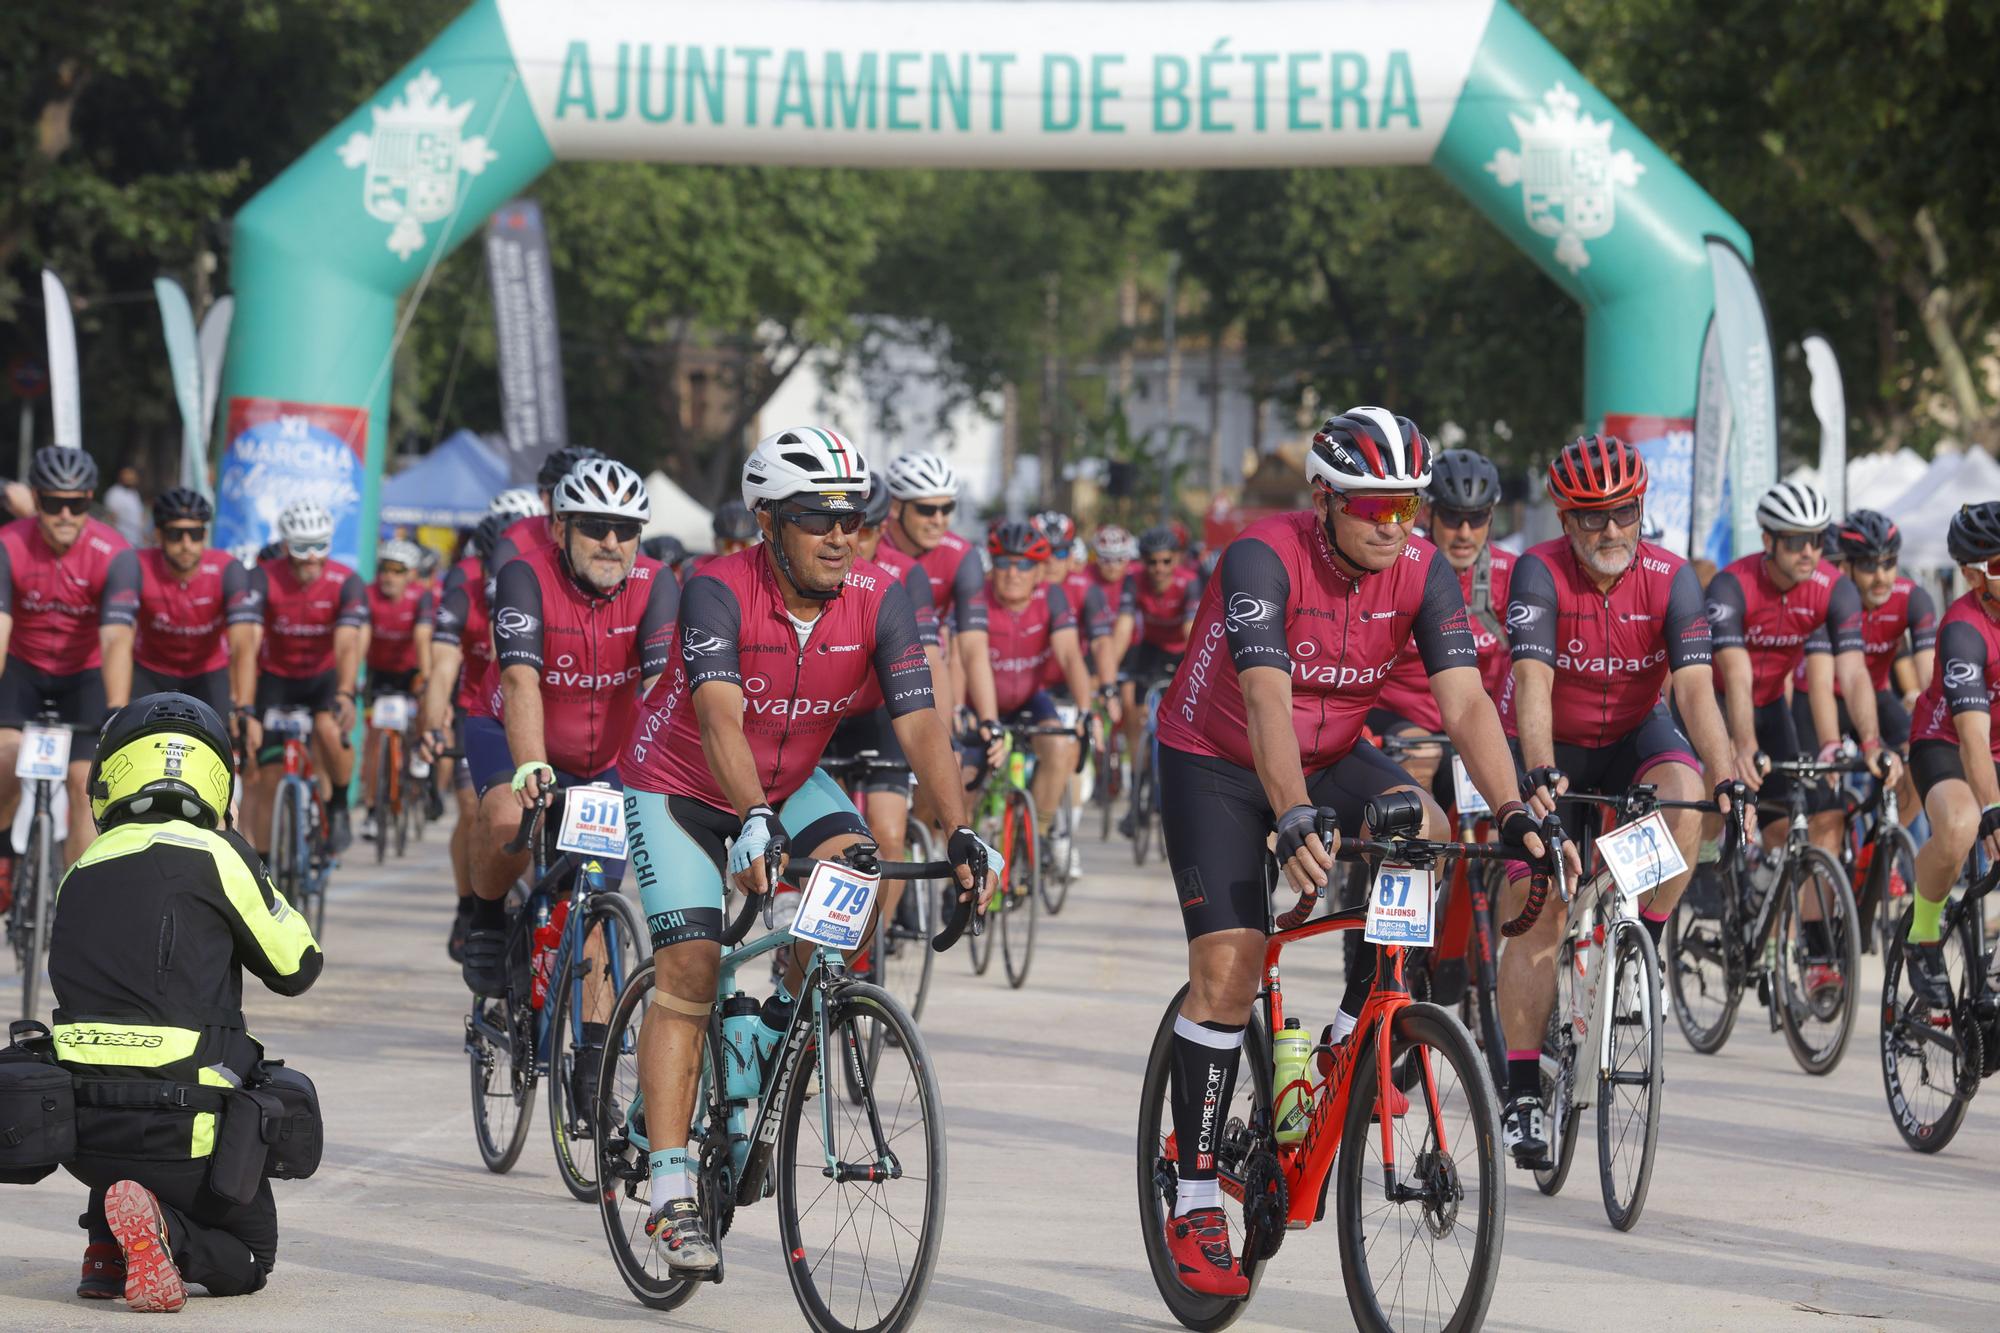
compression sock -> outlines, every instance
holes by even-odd
[[[1919,893],[1912,897],[1912,918],[1906,940],[1911,943],[1933,943],[1939,941],[1941,934],[1941,918],[1947,900],[1931,901]]]
[[[1539,1097],[1541,1093],[1540,1051],[1536,1050],[1524,1051],[1508,1050],[1508,1074],[1510,1095],[1516,1097],[1525,1095]]]
[[[456,904],[456,911],[459,916],[470,918],[475,915],[475,906],[480,900],[474,894],[467,894],[458,898]]]
[[[1339,1005],[1341,1012],[1358,1017],[1375,983],[1377,964],[1377,947],[1364,939],[1358,944]]]
[[[504,899],[486,899],[473,894],[471,900],[473,905],[470,909],[472,929],[504,930],[506,924]]]
[[[1641,912],[1641,921],[1657,951],[1661,944],[1664,927],[1671,913],[1666,911],[1657,912],[1651,908]]]
[[[683,1144],[675,1147],[655,1150],[649,1154],[650,1184],[649,1202],[651,1211],[657,1215],[672,1199],[693,1198],[693,1190],[687,1168],[687,1147]]]
[[[1830,957],[1833,952],[1830,933],[1824,920],[1810,920],[1800,922],[1800,939],[1809,957],[1822,959]]]
[[[1176,1017],[1171,1066],[1171,1102],[1177,1150],[1178,1189],[1174,1215],[1183,1216],[1194,1209],[1220,1206],[1221,1198],[1216,1175],[1215,1153],[1228,1109],[1243,1040],[1244,1026],[1211,1022],[1193,1023],[1183,1015]]]

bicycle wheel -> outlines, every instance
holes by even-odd
[[[1148,765],[1136,778],[1132,789],[1131,816],[1133,824],[1132,851],[1135,865],[1142,866],[1146,863],[1153,835],[1154,787],[1156,778],[1152,767]]]
[[[1072,880],[1071,868],[1078,822],[1077,807],[1066,804],[1057,809],[1055,820],[1055,836],[1051,839],[1053,852],[1060,858],[1059,863],[1037,874],[1038,890],[1044,907],[1052,917],[1060,913],[1066,901]]]
[[[545,1001],[549,1006],[547,1049],[548,1118],[558,1172],[566,1188],[580,1203],[595,1199],[596,1159],[589,1142],[594,1136],[589,1100],[594,1090],[594,1076],[579,1090],[577,1041],[584,1023],[608,1021],[624,980],[636,970],[640,954],[640,923],[631,902],[612,891],[591,896],[581,924],[586,941],[595,932],[603,944],[602,968],[587,966],[582,977],[573,976],[567,947],[560,952],[561,963]]]
[[[814,1330],[900,1330],[909,1327],[923,1304],[937,1259],[944,1219],[947,1163],[942,1104],[932,1064],[915,1023],[890,994],[875,985],[849,982],[831,992],[826,1027],[830,1052],[854,1070],[870,1027],[890,1032],[859,1102],[829,1096],[833,1079],[811,1079],[803,1065],[787,1083],[779,1130],[776,1195],[785,1268],[801,1310]],[[808,1045],[802,1063],[823,1055]],[[882,1172],[879,1148],[893,1159]],[[829,1166],[849,1168],[829,1178]]]
[[[895,911],[885,917],[880,940],[878,972],[879,984],[901,1003],[914,1022],[921,1019],[927,995],[935,953],[928,945],[934,930],[934,910],[941,887],[939,881],[911,881],[905,884]],[[906,857],[915,863],[932,860],[930,832],[914,817],[907,822],[905,834]]]
[[[1378,1066],[1372,1050],[1364,1046],[1356,1059],[1335,1172],[1341,1266],[1352,1312],[1361,1328],[1371,1330],[1416,1328],[1475,1329],[1481,1326],[1497,1277],[1506,1210],[1497,1097],[1471,1039],[1446,1010],[1415,1002],[1397,1012],[1392,1021],[1392,1063],[1413,1058],[1422,1075],[1409,1088],[1410,1113],[1393,1118],[1395,1177],[1403,1199],[1384,1198],[1383,1133],[1370,1121],[1377,1102]]]
[[[1875,856],[1887,860],[1887,872],[1871,869],[1871,878],[1876,880],[1871,922],[1872,930],[1871,946],[1885,958],[1903,912],[1910,902],[1908,895],[1914,891],[1916,881],[1914,840],[1906,828],[1898,824],[1877,839]]]
[[[375,750],[375,795],[370,811],[374,827],[372,840],[377,864],[383,864],[392,839],[391,822],[394,814],[389,773],[389,765],[392,753],[391,733],[384,731],[378,734]]]
[[[1935,1010],[1917,998],[1905,983],[1905,940],[1910,913],[1901,914],[1886,953],[1881,1044],[1883,1080],[1890,1113],[1904,1142],[1915,1151],[1934,1154],[1949,1144],[1963,1122],[1971,1097],[1993,1055],[1985,1050],[1984,1033],[1962,1003],[1946,1011]],[[1974,916],[1956,903],[1948,907],[1942,944],[1954,995],[1963,995],[1969,988],[1969,960],[1980,958]]]
[[[295,801],[298,787],[288,779],[279,783],[273,807],[268,869],[275,888],[282,893],[291,907],[307,915],[308,923],[312,924],[303,864],[300,855],[302,840],[297,832],[298,811]]]
[[[1742,998],[1744,981],[1735,906],[1739,902],[1736,871],[1699,869],[1668,921],[1664,935],[1666,973],[1678,1026],[1691,1047],[1702,1055],[1720,1051],[1730,1033]],[[1704,873],[1712,877],[1703,884]]]
[[[989,902],[980,931],[976,934],[969,931],[964,937],[967,953],[975,975],[983,976],[989,968],[994,951],[994,942],[1000,911],[1005,907],[1003,882],[996,890]],[[980,820],[981,836],[989,846],[999,848],[1003,846],[1004,822],[989,808],[984,808]],[[947,902],[951,891],[948,884],[941,899],[942,919],[948,918],[951,909]],[[988,798],[982,797],[983,808]]]
[[[1142,1242],[1157,1289],[1173,1317],[1186,1327],[1205,1332],[1225,1328],[1243,1312],[1257,1289],[1264,1264],[1285,1238],[1282,1211],[1261,1210],[1270,1224],[1260,1227],[1256,1242],[1249,1236],[1243,1209],[1244,1168],[1253,1156],[1276,1163],[1270,1143],[1255,1143],[1247,1127],[1251,1121],[1270,1124],[1271,1072],[1267,1027],[1260,1025],[1261,1010],[1246,1028],[1243,1058],[1230,1103],[1216,1110],[1223,1128],[1217,1138],[1217,1172],[1222,1184],[1222,1209],[1228,1222],[1232,1247],[1251,1286],[1245,1297],[1219,1297],[1193,1292],[1182,1283],[1165,1234],[1178,1194],[1178,1148],[1172,1124],[1173,1041],[1175,1024],[1188,988],[1184,985],[1169,1003],[1155,1032],[1143,1079],[1136,1148],[1138,1208]]]
[[[1537,1168],[1532,1172],[1538,1188],[1545,1196],[1554,1196],[1563,1188],[1574,1160],[1577,1135],[1580,1124],[1580,1110],[1574,1103],[1574,1085],[1578,1063],[1573,1026],[1568,1009],[1570,991],[1559,979],[1557,1004],[1549,1019],[1540,1058],[1542,1099],[1548,1132],[1553,1133],[1549,1169]],[[1559,972],[1568,961],[1559,954]]]
[[[1611,990],[1604,1000],[1610,1004],[1607,1058],[1599,1072],[1597,1095],[1597,1138],[1601,1188],[1608,1217],[1615,1229],[1628,1232],[1636,1223],[1645,1204],[1657,1147],[1663,1087],[1663,1030],[1659,1005],[1659,963],[1649,935],[1636,921],[1619,921],[1605,950],[1612,963],[1605,977]]]
[[[411,824],[417,804],[414,798],[413,785],[406,772],[406,747],[402,733],[391,733],[390,761],[385,773],[390,783],[390,803],[393,813],[395,836],[395,854],[399,859],[406,856]]]
[[[523,999],[475,997],[465,1028],[476,1144],[487,1169],[501,1175],[512,1169],[524,1147],[531,1119],[534,1082],[532,1016]]]
[[[39,993],[50,928],[51,901],[55,895],[56,880],[53,861],[54,821],[47,809],[38,809],[31,819],[27,848],[16,867],[16,896],[27,895],[21,904],[28,930],[20,952],[23,990],[22,1018],[38,1019]]]
[[[1003,888],[1005,895],[999,920],[1000,944],[1009,985],[1018,990],[1025,982],[1032,959],[1042,872],[1040,862],[1039,827],[1032,797],[1025,788],[1017,788],[1008,794],[1005,818],[1011,830],[1010,840],[1001,846],[1011,848]]]
[[[621,1278],[638,1301],[657,1310],[673,1310],[687,1301],[697,1289],[699,1279],[676,1277],[668,1268],[663,1254],[644,1230],[651,1213],[649,1151],[638,1065],[639,1032],[652,997],[654,966],[650,958],[642,962],[627,981],[612,1014],[594,1100],[596,1122],[607,1127],[596,1139],[597,1177],[603,1187],[595,1192],[610,1251]]]
[[[1789,870],[1775,928],[1777,963],[1773,998],[1788,1046],[1801,1068],[1814,1075],[1829,1074],[1839,1063],[1852,1030],[1858,1005],[1860,924],[1858,911],[1845,873],[1830,854],[1813,846]]]

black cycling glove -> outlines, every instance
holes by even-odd
[[[1276,856],[1280,865],[1288,863],[1306,844],[1307,838],[1317,833],[1317,808],[1309,804],[1300,804],[1287,809],[1279,818],[1276,825]]]
[[[1503,844],[1511,848],[1526,850],[1525,839],[1530,834],[1540,835],[1543,831],[1541,825],[1522,802],[1511,801],[1503,804],[1495,814]]]
[[[1562,772],[1555,765],[1537,766],[1527,771],[1521,779],[1521,793],[1524,798],[1532,796],[1539,787],[1546,787],[1551,796],[1555,795],[1563,778]]]
[[[2000,829],[2000,805],[1993,805],[1986,808],[1982,813],[1979,828],[1978,839],[1982,841]]]

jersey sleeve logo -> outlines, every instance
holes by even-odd
[[[1979,664],[1965,660],[1952,660],[1947,663],[1943,678],[1946,686],[1953,687],[1961,687],[1973,683],[1978,677],[1980,670]]]
[[[729,644],[719,636],[690,626],[683,633],[683,649],[686,654],[697,656],[713,655],[726,651]]]
[[[494,618],[495,635],[509,639],[528,636],[538,628],[539,620],[518,608],[507,607],[500,610]]]
[[[1706,602],[1705,607],[1706,617],[1713,624],[1718,625],[1728,622],[1733,616],[1733,609],[1720,601],[1711,600]]]
[[[1230,598],[1227,610],[1227,623],[1230,630],[1240,632],[1252,626],[1259,626],[1273,623],[1281,610],[1274,602],[1256,597],[1246,592],[1235,592]]]
[[[1511,630],[1522,630],[1531,627],[1542,618],[1544,608],[1524,602],[1515,602],[1509,608],[1507,615],[1507,624]]]

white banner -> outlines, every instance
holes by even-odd
[[[1846,416],[1843,381],[1835,352],[1824,337],[1814,333],[1803,340],[1803,348],[1811,377],[1810,398],[1821,428],[1821,443],[1819,469],[1822,489],[1837,520],[1848,512],[1846,478]]]
[[[1777,408],[1772,347],[1762,299],[1748,265],[1730,243],[1710,236],[1707,244],[1715,290],[1714,327],[1719,338],[1723,373],[1728,385],[1733,427],[1729,466],[1731,531],[1734,555],[1761,549],[1754,509],[1763,492],[1777,480]]]
[[[498,0],[498,9],[539,124],[558,158],[965,167],[1243,167],[1326,163],[1427,163],[1450,120],[1493,9],[1492,0],[1434,0],[1417,15],[1396,0],[1249,0],[1229,5],[1134,6],[1115,2],[911,4],[868,0],[733,0],[730,4],[619,0],[553,4],[540,0]]]
[[[44,268],[42,275],[48,354],[49,386],[53,419],[53,443],[64,446],[81,448],[80,399],[80,381],[75,330],[70,299],[62,281],[53,271]]]
[[[1723,370],[1720,339],[1712,317],[1704,339],[1698,378],[1694,438],[1693,485],[1691,504],[1690,558],[1706,557],[1718,565],[1728,562],[1728,533],[1723,506],[1727,493],[1727,457],[1732,414]]]
[[[213,441],[215,415],[227,345],[228,334],[234,311],[234,296],[224,295],[215,301],[204,315],[199,326],[198,342],[202,377],[201,400],[201,430],[205,446]]]

